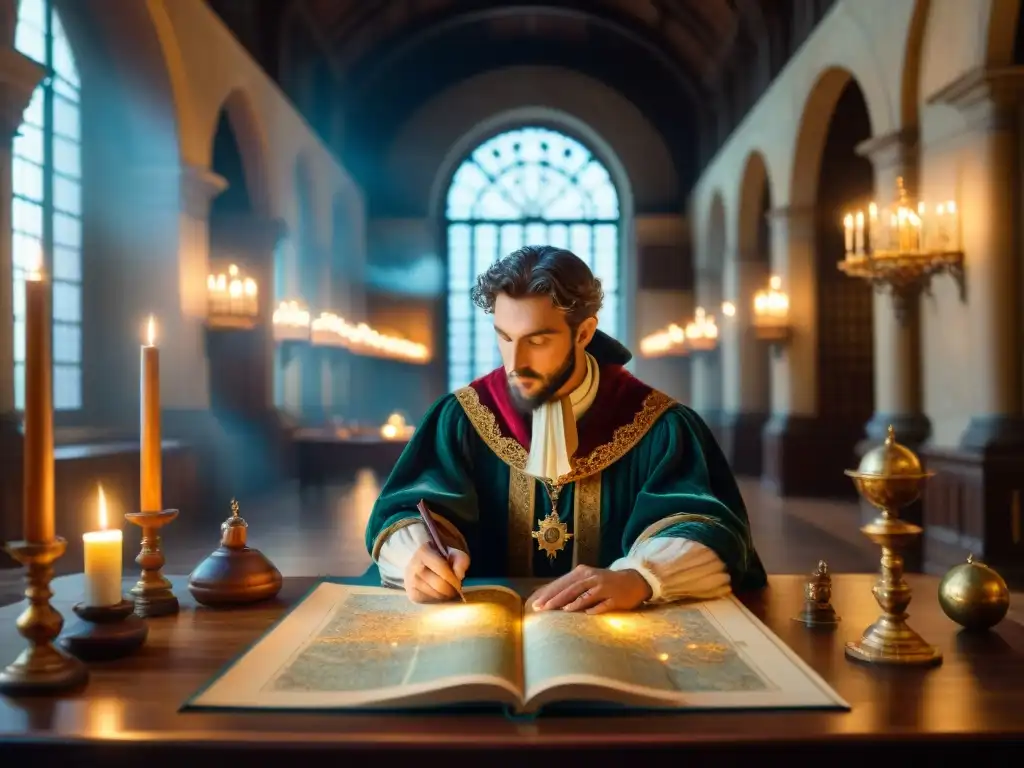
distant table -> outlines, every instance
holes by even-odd
[[[320,486],[345,477],[358,469],[368,468],[385,477],[397,461],[408,442],[408,439],[387,439],[378,435],[357,435],[349,437],[339,437],[333,430],[321,429],[304,429],[296,432],[293,439],[295,447],[300,488]]]
[[[288,577],[279,599],[263,606],[225,611],[197,608],[184,588],[186,577],[172,577],[183,608],[177,616],[151,620],[148,642],[136,657],[93,667],[89,688],[70,698],[0,699],[0,749],[5,765],[58,765],[62,759],[81,765],[183,768],[203,756],[241,766],[338,765],[418,765],[438,756],[472,767],[508,754],[531,768],[542,765],[641,764],[656,756],[677,760],[705,759],[758,765],[768,758],[807,758],[894,760],[893,746],[908,746],[898,754],[923,760],[969,755],[974,766],[997,756],[1007,766],[1024,736],[1024,626],[1008,619],[989,634],[968,638],[942,614],[935,599],[936,578],[913,575],[912,625],[945,653],[943,666],[930,669],[891,669],[861,666],[843,656],[844,641],[857,637],[879,613],[871,592],[873,575],[834,575],[834,604],[843,620],[834,632],[812,632],[790,618],[800,610],[804,577],[774,576],[764,593],[748,596],[742,601],[853,706],[850,712],[795,711],[727,712],[631,716],[551,717],[524,722],[482,715],[370,715],[283,713],[178,713],[178,708],[229,661],[254,643],[316,580]],[[21,606],[0,608],[0,662],[9,663],[24,646],[13,625]],[[81,574],[56,579],[54,604],[66,616],[83,591]]]

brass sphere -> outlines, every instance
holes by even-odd
[[[852,478],[860,495],[871,504],[881,509],[893,511],[909,505],[918,498],[922,482],[933,474],[925,471],[917,455],[907,447],[896,442],[894,429],[890,424],[886,440],[883,444],[867,452],[862,458],[856,471],[847,470],[846,474]]]
[[[950,569],[941,580],[938,591],[939,602],[944,613],[952,620],[969,630],[985,630],[998,624],[1008,612],[1010,596],[1007,584],[997,572],[983,563],[975,561],[972,554],[966,562]]]

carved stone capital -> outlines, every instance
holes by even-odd
[[[857,154],[871,161],[876,171],[895,169],[896,173],[906,178],[908,173],[912,172],[916,164],[918,148],[917,143],[917,132],[910,128],[902,128],[895,131],[863,141],[855,147]]]
[[[28,105],[34,91],[41,81],[45,73],[45,68],[13,48],[0,47],[0,130],[8,139],[13,138],[22,122],[24,110]]]
[[[982,68],[973,70],[934,93],[928,100],[928,104],[943,104],[957,109],[965,118],[972,130],[997,131],[1012,130],[1016,125],[1019,100],[1024,93],[1024,67],[1014,66],[988,69]]]

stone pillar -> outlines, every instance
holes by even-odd
[[[983,451],[1024,449],[1024,391],[1022,387],[1022,338],[1019,299],[1021,287],[1019,240],[1020,200],[1017,190],[1020,175],[1019,100],[1024,87],[1024,67],[993,71],[977,71],[955,82],[935,96],[933,100],[953,106],[964,115],[971,140],[970,160],[963,163],[958,186],[967,192],[970,201],[961,212],[968,288],[968,312],[972,343],[972,368],[976,372],[974,417],[960,442],[964,449]]]
[[[22,121],[22,116],[43,74],[43,68],[9,46],[11,40],[0,41],[0,540],[8,541],[20,537],[22,493],[22,439],[20,431],[20,417],[14,409],[13,349],[13,278],[11,217],[12,199],[12,141]],[[0,568],[16,564],[4,553],[0,558]]]
[[[725,261],[723,279],[724,296],[736,305],[736,313],[732,318],[721,317],[721,358],[723,393],[722,447],[736,474],[755,477],[760,476],[762,468],[762,431],[770,413],[769,351],[756,337],[754,328],[753,296],[768,284],[769,268],[760,254],[746,254],[730,252]]]
[[[813,457],[827,438],[817,423],[817,311],[814,209],[784,207],[768,213],[771,226],[771,272],[781,277],[782,283],[790,298],[790,320],[793,331],[792,339],[780,355],[771,357],[771,415],[764,429],[763,484],[780,495],[813,495],[820,490],[823,478],[815,471]]]
[[[930,435],[930,423],[922,412],[920,332],[920,315],[916,297],[911,298],[902,322],[897,319],[891,295],[875,292],[873,318],[874,342],[874,390],[875,412],[865,427],[867,438],[858,448],[858,455],[885,440],[889,424],[895,429],[899,442],[917,450]],[[917,163],[916,131],[902,130],[861,143],[856,149],[859,154],[871,160],[875,177],[875,199],[881,209],[895,202],[897,178],[901,178],[913,198],[919,195]]]
[[[721,339],[719,339],[719,348],[711,352],[691,354],[692,405],[694,409],[708,425],[716,437],[720,436],[722,404],[722,390]],[[695,307],[702,307],[708,315],[714,317],[721,333],[722,319],[721,315],[722,287],[721,273],[708,267],[697,269],[695,292],[696,296]]]
[[[921,458],[936,474],[926,485],[924,498],[925,544],[925,571],[940,574],[972,553],[1001,572],[1010,582],[1024,580],[1024,523],[1021,510],[1024,491],[1024,409],[1022,383],[1020,212],[1020,97],[1024,83],[1024,67],[972,71],[935,94],[929,101],[954,107],[965,117],[965,135],[955,188],[962,191],[961,217],[965,260],[970,357],[964,364],[972,369],[973,415],[957,449],[928,448]]]

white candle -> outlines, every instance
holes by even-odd
[[[853,253],[853,234],[854,220],[852,214],[847,214],[844,218],[844,228],[845,250],[846,254],[849,255]]]
[[[98,499],[100,530],[83,534],[85,583],[85,604],[90,607],[111,606],[120,603],[122,599],[122,530],[107,530],[108,519],[105,496],[100,485]]]
[[[863,212],[859,212],[856,214],[855,237],[855,251],[858,255],[862,255],[864,251],[864,216]]]

